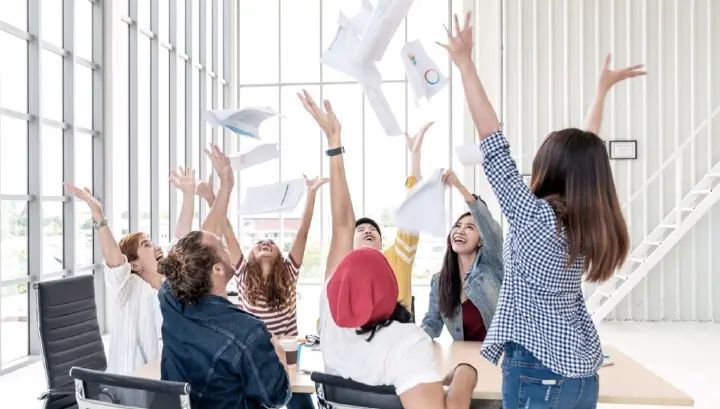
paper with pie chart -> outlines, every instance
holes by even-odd
[[[415,99],[415,104],[419,105],[420,101],[424,100],[429,101],[448,84],[448,80],[440,70],[438,66],[429,56],[418,39],[405,44],[401,51],[401,55],[410,87],[412,89]]]

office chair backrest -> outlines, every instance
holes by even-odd
[[[80,276],[36,283],[32,286],[37,293],[38,322],[40,342],[48,389],[40,398],[45,400],[44,409],[62,409],[75,407],[74,384],[68,373],[71,367],[78,366],[105,371],[107,362],[98,322],[94,288],[94,275]]]
[[[70,371],[70,375],[75,381],[76,397],[79,409],[117,409],[121,408],[134,409],[190,409],[190,385],[186,383],[155,380],[112,374],[83,368],[73,367]],[[118,402],[114,395],[118,391],[128,391],[132,393],[121,393],[125,395],[132,395],[134,390],[149,398],[146,402],[136,406],[129,406],[124,402]]]
[[[402,405],[400,399],[393,386],[370,386],[337,376],[327,374],[315,371],[311,375],[311,380],[315,382],[317,395],[320,406],[324,408],[343,407],[363,408],[386,409],[402,409]]]

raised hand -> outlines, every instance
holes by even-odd
[[[205,152],[213,165],[213,169],[220,179],[221,188],[230,190],[234,187],[235,179],[234,172],[232,169],[229,158],[221,151],[217,145],[211,144],[211,149],[205,148]]]
[[[193,194],[195,190],[196,186],[195,171],[188,167],[178,167],[178,170],[171,170],[171,176],[169,180],[174,186],[185,194]]]
[[[212,184],[212,175],[206,180],[202,180],[196,182],[195,194],[207,201],[212,200],[215,198],[214,192]]]
[[[302,103],[306,111],[310,113],[329,139],[338,138],[341,130],[341,125],[332,109],[330,102],[326,99],[323,103],[325,110],[318,106],[307,91],[305,90],[296,94]]]
[[[443,174],[441,178],[442,182],[447,185],[456,187],[460,185],[460,183],[459,179],[455,173],[452,169],[447,169]]]
[[[92,194],[91,190],[87,187],[83,188],[80,188],[70,183],[62,183],[68,192],[72,193],[74,197],[84,202],[89,206],[92,215],[94,219],[98,218],[102,218],[103,213],[103,209],[101,204]]]
[[[405,134],[407,148],[411,153],[415,154],[419,154],[421,151],[422,144],[425,134],[430,127],[435,123],[432,121],[427,123],[411,138],[407,132]]]
[[[642,70],[644,64],[633,65],[622,69],[614,70],[610,69],[611,58],[612,60],[611,54],[607,54],[602,67],[598,81],[598,86],[600,91],[606,92],[616,84],[629,78],[647,75],[646,71]]]
[[[316,177],[312,179],[308,179],[308,177],[304,174],[303,174],[308,192],[314,193],[323,185],[329,182],[329,178],[324,178]]]
[[[460,27],[458,16],[456,13],[454,16],[454,29],[455,33],[453,36],[452,31],[445,27],[448,37],[448,44],[436,43],[447,50],[454,64],[459,67],[468,64],[472,64],[473,36],[472,31],[471,20],[472,16],[469,10],[465,16],[464,26]]]

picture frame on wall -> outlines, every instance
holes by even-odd
[[[637,140],[613,140],[609,142],[609,155],[610,159],[617,160],[632,160],[637,159]]]

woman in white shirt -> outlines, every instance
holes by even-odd
[[[161,317],[157,295],[163,278],[157,271],[157,263],[172,246],[177,239],[190,232],[194,210],[195,177],[192,169],[181,169],[172,172],[171,183],[183,193],[183,201],[173,240],[165,249],[155,245],[145,233],[139,232],[130,233],[117,242],[108,225],[101,205],[88,188],[82,189],[70,184],[65,184],[66,189],[89,206],[102,253],[105,260],[105,280],[114,299],[115,306],[110,331],[110,340],[107,372],[124,375],[132,373],[139,367],[160,357],[161,350],[160,337]]]

